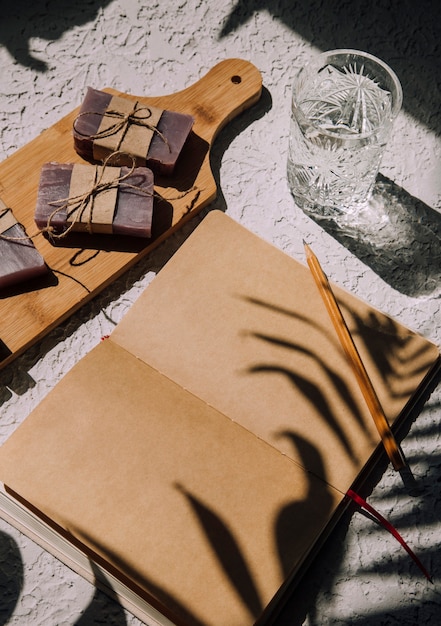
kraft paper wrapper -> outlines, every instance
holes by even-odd
[[[75,164],[72,169],[72,173],[69,192],[69,197],[74,198],[86,193],[92,189],[98,181],[104,185],[109,184],[109,188],[101,191],[95,195],[91,196],[86,206],[81,210],[74,209],[68,220],[69,223],[74,223],[74,230],[89,230],[95,233],[100,233],[111,234],[113,221],[117,200],[118,186],[112,183],[120,176],[120,168],[98,166],[94,167],[89,165]]]
[[[0,198],[0,234],[4,233],[12,227],[17,224],[17,221],[13,214],[12,210],[7,207],[4,202]]]
[[[120,129],[106,137],[96,137],[93,141],[93,155],[95,160],[102,160],[110,153],[117,151],[125,152],[134,156],[141,160],[141,164],[145,165],[150,144],[163,110],[156,107],[139,105],[139,113],[134,112],[134,117],[144,117],[148,111],[152,115],[143,121],[148,124],[151,128],[146,126],[128,121]],[[107,112],[117,111],[121,116],[128,115],[138,107],[138,103],[135,103],[127,99],[113,95],[107,109]],[[121,120],[116,117],[109,115],[104,112],[97,134],[104,133],[116,123]]]

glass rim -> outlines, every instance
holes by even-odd
[[[395,90],[393,97],[389,122],[392,123],[402,108],[403,94],[401,83],[396,73],[386,62],[372,54],[364,51],[348,48],[338,48],[325,51],[323,51],[300,68],[295,77],[292,89],[292,98],[295,103],[304,123],[319,132],[322,137],[338,138],[345,142],[357,142],[370,137],[378,131],[378,127],[369,132],[356,135],[344,135],[328,130],[323,129],[315,125],[310,121],[296,101],[295,94],[295,88],[300,77],[304,74],[313,66],[319,65],[321,60],[331,56],[346,56],[351,55],[366,59],[382,68],[390,78]]]

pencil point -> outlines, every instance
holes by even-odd
[[[309,259],[313,257],[314,255],[311,248],[308,243],[304,240],[303,239],[304,248],[307,259]]]

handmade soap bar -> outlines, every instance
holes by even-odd
[[[35,247],[32,241],[26,234],[24,227],[20,224],[16,220],[11,209],[7,207],[0,198],[0,289],[45,274],[48,270],[43,258]]]
[[[164,175],[172,175],[178,157],[193,126],[194,118],[190,115],[160,109],[142,104],[120,96],[115,96],[89,87],[73,127],[74,145],[78,154],[89,161],[101,161],[110,153],[118,151],[129,154],[136,158],[136,164],[149,167],[156,173]],[[123,153],[118,164],[128,165],[132,162]]]
[[[86,164],[73,164],[45,163],[41,170],[35,213],[35,222],[42,231],[49,230],[57,236],[63,236],[70,230],[84,232],[135,236],[147,238],[151,236],[153,205],[153,174],[150,169],[142,167],[135,168],[106,166],[105,167]]]

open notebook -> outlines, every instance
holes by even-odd
[[[270,621],[284,592],[337,520],[346,505],[345,494],[381,446],[376,429],[345,358],[309,269],[270,245],[217,210],[208,215],[147,288],[116,329],[73,368],[0,448],[0,479],[4,484],[3,515],[97,584],[111,586],[121,602],[148,624],[243,626]],[[390,423],[397,427],[426,388],[439,364],[439,350],[435,345],[337,287],[337,298]]]

